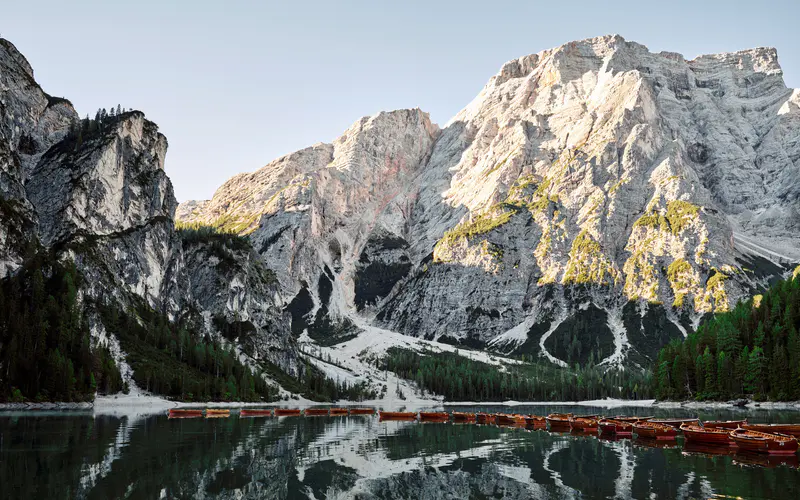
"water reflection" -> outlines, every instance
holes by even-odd
[[[299,418],[168,419],[162,415],[139,418],[54,414],[0,415],[0,498],[490,498],[691,498],[729,495],[750,498],[799,498],[798,456],[778,457],[739,453],[734,448],[701,446],[678,441],[630,440],[585,433],[562,433],[487,425],[380,421],[374,416]],[[787,421],[798,416],[789,412],[765,415],[757,420]],[[571,411],[586,413],[588,409],[554,408],[519,409],[532,412]],[[701,418],[728,418],[727,412],[706,412]]]

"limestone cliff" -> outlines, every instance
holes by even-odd
[[[81,120],[69,101],[47,95],[36,82],[30,65],[10,42],[0,39],[0,278],[15,272],[26,258],[37,251],[52,252],[60,259],[73,259],[83,279],[79,294],[97,343],[110,343],[127,379],[131,378],[113,331],[106,329],[92,304],[113,304],[121,310],[131,310],[143,303],[173,321],[191,316],[199,327],[194,333],[199,336],[209,335],[235,347],[242,360],[269,360],[293,375],[297,373],[296,344],[289,334],[289,318],[276,304],[283,301],[268,265],[254,254],[248,243],[231,248],[214,240],[214,235],[189,235],[175,229],[174,216],[177,206],[170,180],[164,170],[167,140],[141,112],[133,111]],[[220,264],[219,254],[224,256],[224,265]]]

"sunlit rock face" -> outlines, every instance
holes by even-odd
[[[227,338],[243,356],[272,361],[291,373],[297,373],[296,348],[281,304],[283,300],[267,263],[247,248],[218,248],[210,242],[197,241],[187,242],[174,227],[174,215],[178,205],[169,179],[164,170],[168,139],[139,111],[120,113],[92,123],[81,121],[69,101],[47,95],[36,82],[30,65],[11,43],[0,39],[0,278],[16,271],[25,258],[40,248],[74,260],[82,276],[80,294],[87,307],[96,302],[115,303],[124,310],[143,303],[175,320],[195,315],[196,334]],[[101,325],[91,325],[100,342],[108,342],[108,333]],[[99,322],[98,316],[87,312],[89,323]],[[224,254],[224,267],[213,254]]]
[[[544,355],[556,363],[597,359],[609,364],[645,362],[660,344],[695,327],[703,314],[728,309],[743,295],[784,271],[781,265],[799,261],[800,93],[785,87],[775,49],[761,48],[688,60],[676,53],[656,53],[616,35],[571,43],[506,63],[473,101],[440,130],[420,110],[401,110],[361,119],[331,145],[320,144],[276,160],[255,173],[233,177],[208,201],[187,203],[178,210],[180,220],[217,225],[248,234],[256,250],[274,267],[286,297],[311,296],[305,318],[315,318],[322,308],[331,319],[359,317],[406,334]]]

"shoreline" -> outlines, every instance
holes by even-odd
[[[387,402],[382,400],[325,402],[312,401],[303,398],[272,402],[226,402],[222,401],[202,402],[188,402],[172,401],[156,396],[141,394],[137,395],[99,396],[92,402],[0,403],[0,411],[7,412],[48,411],[91,411],[95,414],[106,415],[152,414],[165,412],[171,408],[241,408],[256,407],[273,408],[289,406],[299,408],[318,406],[338,406],[342,407],[361,406],[383,408]],[[726,409],[744,411],[775,410],[800,411],[800,401],[780,402],[731,401],[721,402],[634,400],[623,400],[609,399],[578,401],[448,401],[419,399],[402,402],[394,401],[391,405],[392,409],[416,409],[473,406],[575,406],[613,408],[629,407],[635,408],[684,409],[696,410],[709,409]]]

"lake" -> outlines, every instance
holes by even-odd
[[[168,419],[164,414],[141,417],[94,416],[91,412],[0,413],[0,499],[121,498],[434,498],[709,498],[715,496],[782,499],[800,499],[800,474],[797,456],[777,458],[687,446],[682,438],[668,444],[632,439],[615,440],[583,435],[470,424],[399,422],[381,422],[374,416],[253,418],[199,419]],[[458,411],[502,411],[543,414],[558,412],[670,416],[698,416],[703,419],[729,419],[749,417],[752,422],[800,422],[798,412],[713,410],[701,411],[631,408],[613,409],[555,406],[447,408]]]

